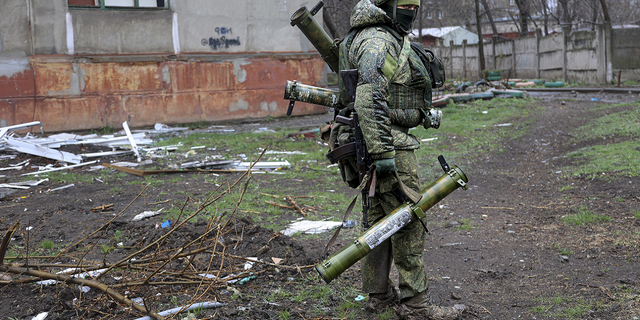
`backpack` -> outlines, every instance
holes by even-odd
[[[432,88],[438,88],[443,86],[446,79],[444,65],[441,59],[434,54],[431,50],[425,49],[421,43],[417,42],[411,42],[411,46],[413,50],[419,57],[428,71],[431,79],[432,84]]]

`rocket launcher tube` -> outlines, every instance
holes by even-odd
[[[295,12],[290,19],[291,26],[297,26],[320,54],[322,58],[334,72],[337,72],[339,63],[338,48],[326,32],[313,16],[318,9],[314,8],[312,13],[306,7],[302,7]],[[318,5],[321,5],[321,1]]]
[[[426,211],[459,187],[467,188],[466,183],[469,181],[463,171],[455,165],[451,170],[422,190],[422,199],[417,203],[413,205],[407,204],[402,205],[377,223],[350,244],[343,248],[338,252],[315,267],[318,272],[326,283],[329,283],[347,269],[366,255],[376,247],[389,238],[399,230],[416,219],[424,218]]]
[[[340,103],[339,92],[329,89],[312,86],[298,83],[295,81],[287,81],[284,96],[285,100],[297,101],[320,105],[331,108],[340,108],[341,104]]]

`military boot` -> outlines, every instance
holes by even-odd
[[[372,313],[376,313],[380,312],[389,307],[392,307],[397,302],[398,298],[398,294],[396,289],[392,286],[387,293],[377,293],[369,294],[369,299],[365,307],[367,311]]]
[[[401,302],[396,311],[400,319],[421,319],[444,320],[451,320],[458,319],[462,314],[466,308],[466,306],[461,304],[457,304],[452,307],[443,307],[435,304],[426,291],[425,291],[413,297]]]

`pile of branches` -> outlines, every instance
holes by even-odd
[[[37,282],[41,284],[63,283],[78,285],[86,291],[88,287],[106,294],[113,300],[106,301],[98,299],[79,301],[70,307],[104,315],[126,312],[127,318],[152,319],[163,319],[167,316],[196,308],[207,308],[221,306],[222,299],[218,296],[217,289],[226,288],[230,283],[255,276],[271,268],[299,270],[313,266],[290,266],[251,259],[227,253],[225,245],[221,240],[228,233],[234,230],[229,224],[238,221],[234,217],[252,178],[251,167],[232,184],[216,189],[195,211],[188,215],[181,213],[171,229],[157,239],[143,246],[116,262],[96,261],[87,258],[88,253],[99,251],[98,240],[104,237],[114,221],[146,190],[147,186],[119,213],[110,220],[81,239],[67,245],[55,256],[35,256],[23,255],[16,257],[5,257],[13,235],[19,229],[19,222],[15,222],[5,233],[0,246],[0,273],[15,275],[7,281],[0,281],[0,285],[13,285]],[[237,188],[242,188],[239,197],[235,202],[235,209],[228,214],[221,214],[210,218],[203,233],[194,239],[182,240],[176,238],[176,231],[187,226],[187,222]],[[155,309],[153,300],[145,297],[135,302],[122,292],[145,292],[148,287],[179,286],[188,286],[191,300],[182,307],[160,312]],[[245,260],[266,266],[262,271],[247,270],[237,267],[239,262]],[[168,242],[182,241],[181,245],[174,245],[169,249]],[[90,250],[76,251],[75,247],[84,247]],[[215,301],[209,301],[211,296],[215,297]]]

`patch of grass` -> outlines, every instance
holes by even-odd
[[[111,125],[106,125],[101,128],[97,129],[94,129],[90,130],[90,133],[95,134],[101,135],[112,134],[117,132],[120,130],[117,128],[109,126]]]
[[[159,185],[161,185],[165,183],[164,181],[158,178],[160,176],[145,176],[143,177],[134,179],[129,181],[128,184],[131,185],[149,185],[149,188],[153,188]]]
[[[83,183],[88,184],[92,183],[95,176],[95,174],[74,173],[61,171],[51,172],[47,173],[39,174],[39,177],[44,178],[49,178],[50,181],[62,183]]]
[[[574,253],[569,249],[565,248],[561,248],[559,244],[556,243],[554,246],[558,251],[561,255],[571,255]]]
[[[544,298],[544,297],[533,299],[535,306],[531,308],[531,311],[546,317],[562,319],[579,319],[589,312],[590,309],[597,310],[603,306],[598,303],[590,303],[587,301],[581,299],[573,300],[573,299],[561,296],[552,297]]]
[[[123,192],[123,188],[119,186],[115,186],[111,188],[110,188],[108,192],[108,193],[113,194],[117,194]]]
[[[40,244],[40,246],[42,249],[49,250],[53,249],[55,246],[55,244],[50,240],[43,240]]]
[[[469,219],[461,219],[458,221],[462,224],[454,229],[463,231],[467,231],[472,229],[475,227],[470,223],[473,222]]]
[[[538,111],[530,106],[535,105],[535,100],[529,99],[513,99],[495,98],[489,101],[478,100],[467,104],[458,104],[451,102],[446,107],[442,108],[443,116],[442,123],[439,129],[430,129],[426,130],[420,126],[409,131],[419,139],[436,138],[438,139],[421,143],[421,147],[415,152],[421,165],[419,172],[420,177],[440,177],[441,171],[436,157],[442,153],[450,164],[466,162],[471,158],[475,158],[488,153],[501,150],[500,140],[507,138],[516,138],[527,133],[523,128],[529,125],[529,120],[518,120],[519,125],[517,131],[515,126],[507,126],[495,127],[496,124],[515,122],[514,118],[529,119],[531,114]]]
[[[101,246],[101,250],[103,254],[105,256],[115,249],[113,246],[110,246],[106,244],[102,244]]]
[[[636,210],[635,209],[632,213],[633,215],[636,219],[640,219],[640,211]]]
[[[278,318],[281,319],[286,320],[291,319],[291,315],[289,310],[280,310],[282,311],[278,311]]]
[[[592,146],[584,148],[569,154],[568,157],[578,160],[578,167],[571,167],[565,168],[562,170],[570,172],[575,176],[585,176],[588,178],[600,177],[605,178],[614,179],[618,176],[626,176],[631,177],[640,176],[640,152],[636,141],[628,141],[624,142]]]
[[[593,224],[599,222],[609,222],[613,220],[610,216],[595,214],[586,206],[581,206],[577,211],[577,213],[565,216],[561,218],[562,222],[566,224],[580,226]]]
[[[389,320],[394,318],[395,316],[395,311],[391,308],[386,308],[385,310],[377,314],[378,318],[382,320]]]
[[[630,111],[612,112],[591,121],[586,125],[571,130],[571,133],[574,137],[573,142],[581,140],[594,139],[601,139],[615,135],[619,137],[628,136],[632,136],[640,134],[640,102],[634,102],[634,103],[607,105],[609,111],[613,107],[624,107],[631,106],[636,108]]]
[[[568,190],[575,189],[576,187],[572,185],[566,185],[568,186],[564,186],[560,188],[559,187],[559,191],[562,192]]]

